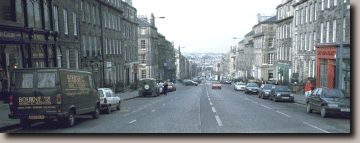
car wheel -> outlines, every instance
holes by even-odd
[[[106,114],[110,114],[111,112],[111,105],[108,105],[106,110],[105,111]]]
[[[323,118],[327,117],[327,112],[325,107],[323,106],[322,105],[320,113]]]
[[[25,129],[27,129],[31,128],[31,121],[28,119],[21,119],[20,122],[21,127]]]
[[[99,106],[96,106],[92,114],[92,118],[94,119],[98,119],[100,114],[100,111]]]
[[[121,100],[117,106],[116,105],[116,110],[120,111],[118,110],[120,110],[121,102]]]
[[[312,111],[310,103],[307,103],[306,112],[308,113],[312,113]]]
[[[70,110],[66,119],[65,118],[65,123],[66,127],[70,127],[74,126],[75,122],[75,112],[72,110]]]

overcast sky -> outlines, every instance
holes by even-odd
[[[245,34],[251,31],[252,27],[257,23],[257,13],[264,15],[276,15],[276,7],[280,4],[282,0],[133,0],[133,5],[137,10],[137,15],[149,15],[154,12],[155,17],[160,17],[165,16],[165,19],[156,19],[156,26],[159,32],[165,36],[168,41],[173,41],[176,47],[180,46],[185,48],[181,49],[182,52],[219,52],[223,53],[228,52],[231,46],[236,44],[239,40],[234,40],[233,37],[243,38]]]

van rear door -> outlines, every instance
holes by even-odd
[[[52,104],[56,103],[56,96],[57,92],[55,83],[56,81],[56,72],[36,72],[36,70],[30,70],[24,71],[15,72],[12,79],[14,84],[13,91],[13,104],[12,109],[13,113],[21,118],[36,119],[44,119],[44,115],[47,111],[51,112],[56,111],[56,107]]]

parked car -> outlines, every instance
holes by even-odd
[[[224,84],[231,84],[233,82],[230,80],[226,80],[225,79]]]
[[[272,88],[274,85],[272,84],[264,84],[260,87],[259,92],[259,93],[258,97],[263,99],[268,98],[270,97],[270,93]]]
[[[37,69],[13,69],[11,72],[10,84],[12,93],[9,97],[9,104],[10,112],[8,117],[12,119],[20,119],[20,123],[22,127],[27,128],[31,127],[31,124],[36,121],[61,121],[68,127],[75,125],[75,118],[77,115],[90,114],[95,119],[99,118],[100,108],[100,99],[91,73],[86,71],[71,70],[55,68],[39,68]]]
[[[198,83],[194,81],[190,80],[184,80],[183,83],[184,86],[198,86]]]
[[[168,82],[168,91],[172,92],[175,91],[176,91],[176,87],[174,83],[170,82]]]
[[[294,102],[294,96],[291,91],[288,87],[289,86],[279,85],[274,85],[276,86],[272,86],[270,93],[270,94],[269,98],[275,102],[280,101],[285,101]]]
[[[113,109],[118,110],[120,110],[121,103],[121,99],[118,95],[117,97],[114,92],[109,88],[99,88],[98,91],[100,99],[100,110],[105,112],[106,114],[110,114]]]
[[[341,90],[337,89],[321,88],[316,88],[312,93],[306,100],[306,105],[307,103],[306,110],[309,114],[310,113],[314,110],[320,111],[320,114],[322,117],[326,117],[331,114],[341,114],[349,116],[350,114],[350,101],[349,97],[344,96],[344,95]]]
[[[160,94],[160,89],[157,83],[156,84],[156,80],[152,78],[147,78],[145,79],[140,79],[138,83],[138,92],[139,96],[148,96],[146,95],[155,96],[159,96]]]
[[[259,92],[259,88],[257,84],[255,83],[247,83],[246,87],[245,88],[245,94],[252,94],[250,93],[254,94],[258,94]]]
[[[234,85],[234,90],[239,91],[244,91],[246,86],[246,84],[242,82],[236,82]]]
[[[212,89],[222,89],[222,84],[218,81],[213,81],[212,84]]]

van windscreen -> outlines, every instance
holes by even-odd
[[[52,72],[40,72],[38,73],[37,74],[37,82],[38,80],[37,84],[37,88],[51,88],[55,87],[56,75],[56,73]]]

